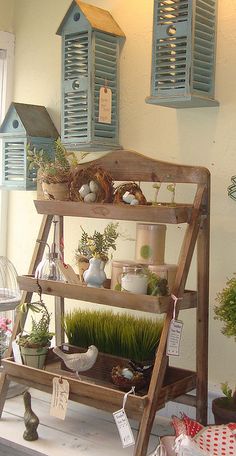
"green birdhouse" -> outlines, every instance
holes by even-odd
[[[43,149],[47,151],[53,158],[54,152],[54,142],[59,135],[45,107],[41,106],[18,103],[13,102],[10,107],[0,128],[0,137],[2,140],[2,187],[9,190],[36,190],[37,171],[33,170],[29,170],[27,159],[27,145],[34,147],[38,150]]]
[[[61,118],[61,139],[66,148],[72,150],[106,150],[120,147],[118,134],[119,118],[119,61],[120,47],[125,35],[109,12],[78,0],[74,0],[67,12],[56,34],[62,35],[62,95]]]

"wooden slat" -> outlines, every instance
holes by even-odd
[[[134,206],[118,204],[100,204],[94,203],[88,204],[81,202],[69,202],[57,201],[35,200],[34,203],[39,214],[54,214],[62,216],[87,217],[92,218],[99,218],[120,220],[141,221],[160,223],[168,223],[172,224],[185,223],[189,222],[191,217],[192,205],[183,205],[179,204],[172,207],[166,205],[158,206],[144,205]]]
[[[209,170],[203,167],[189,166],[170,163],[156,160],[145,156],[136,152],[128,150],[116,150],[99,159],[93,161],[92,163],[98,166],[102,166],[110,172],[115,181],[127,180],[145,182],[162,182],[189,183],[194,184],[207,183],[209,178]],[[81,168],[91,166],[91,162],[80,166]]]
[[[157,297],[146,295],[142,295],[105,289],[106,288],[96,288],[88,287],[85,285],[78,285],[66,284],[63,282],[47,280],[39,280],[39,283],[42,288],[43,295],[44,294],[95,303],[93,305],[100,304],[111,306],[122,308],[125,308],[133,310],[139,310],[145,312],[157,313],[161,314],[167,312],[172,301],[170,296],[162,297]],[[31,276],[18,276],[18,282],[21,289],[26,289],[31,292],[35,292],[39,289],[35,278]],[[184,309],[195,308],[197,305],[197,295],[195,291],[186,291],[183,299],[180,303],[180,309]]]

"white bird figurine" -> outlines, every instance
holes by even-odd
[[[79,372],[83,372],[88,370],[93,366],[96,361],[98,354],[98,350],[96,346],[92,345],[90,347],[89,345],[87,352],[83,353],[75,353],[71,354],[65,353],[58,347],[54,347],[53,350],[54,353],[63,360],[65,364],[70,370],[75,371],[77,376],[79,377]]]

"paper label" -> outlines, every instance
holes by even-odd
[[[13,342],[12,340],[12,349],[13,353],[14,361],[19,364],[23,364],[21,356],[20,348],[17,342],[16,341],[15,339]]]
[[[124,408],[113,413],[113,415],[116,425],[118,429],[122,444],[123,448],[130,446],[135,444],[135,442],[132,430],[125,411]]]
[[[112,92],[110,88],[105,87],[101,87],[100,89],[99,96],[99,111],[98,122],[102,123],[111,124],[112,118]]]
[[[53,391],[50,410],[50,415],[58,418],[64,420],[65,418],[67,409],[69,393],[69,383],[67,380],[54,377],[53,380]]]
[[[183,327],[183,322],[179,320],[172,320],[170,324],[169,332],[167,342],[167,349],[166,351],[167,355],[179,356],[180,343]]]

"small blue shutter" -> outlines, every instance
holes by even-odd
[[[185,0],[181,0],[177,2],[173,0],[167,2],[159,0],[155,2],[154,21],[154,38],[153,61],[153,74],[152,87],[153,95],[167,96],[174,93],[180,95],[189,92],[189,72],[190,62],[189,58],[191,42],[191,2]]]
[[[216,29],[216,3],[212,0],[196,0],[195,22],[194,35],[193,69],[193,90],[197,92],[202,92],[209,95],[214,95],[214,78],[215,56],[215,49],[216,45],[215,41]]]
[[[26,176],[25,175],[25,150],[26,140],[19,138],[14,138],[16,139],[11,139],[3,141],[3,185],[25,187]]]
[[[88,108],[88,88],[89,66],[88,60],[89,38],[88,31],[87,31],[65,35],[64,44],[64,56],[63,73],[64,77],[63,92],[63,113],[62,117],[63,121],[63,139],[67,142],[83,142],[88,139],[89,131]]]
[[[118,137],[118,68],[119,46],[117,37],[96,31],[94,34],[95,47],[94,62],[94,118],[94,138],[97,140],[104,138],[106,143],[114,143]],[[100,88],[106,84],[112,90],[112,120],[111,124],[107,124],[98,122],[99,108],[99,96]]]

